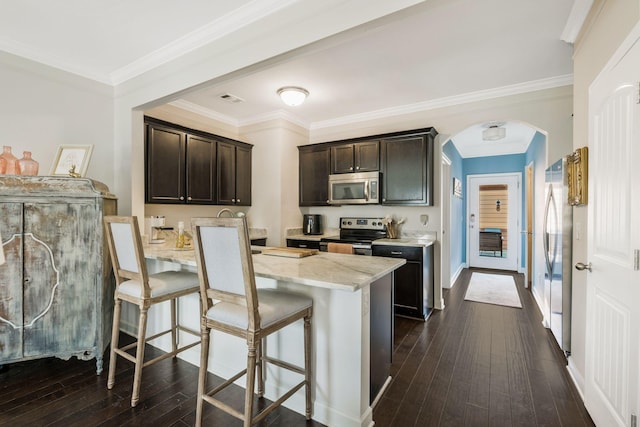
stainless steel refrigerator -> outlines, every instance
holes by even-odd
[[[544,232],[543,242],[545,258],[545,297],[549,310],[547,318],[551,330],[562,350],[568,355],[571,349],[571,295],[572,231],[573,211],[567,200],[568,183],[566,165],[566,159],[562,158],[548,168],[545,173],[545,213],[543,226]]]

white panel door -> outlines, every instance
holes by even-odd
[[[521,210],[522,192],[520,188],[521,174],[493,174],[489,175],[468,175],[468,194],[467,221],[468,227],[467,250],[469,266],[476,267],[517,271],[520,251],[520,240],[519,219]]]
[[[638,94],[640,71],[640,48],[637,44],[598,78],[590,88],[589,115],[590,128],[589,145],[589,214],[588,255],[592,265],[592,272],[587,274],[585,405],[597,426],[633,426],[632,415],[639,413],[640,356],[639,350],[640,334],[640,275],[634,255],[640,247],[640,198],[638,190],[640,182],[640,109]]]

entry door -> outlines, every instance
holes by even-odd
[[[517,271],[520,248],[520,231],[518,227],[521,203],[520,174],[493,174],[491,175],[476,175],[468,177],[469,200],[467,212],[468,236],[467,250],[470,267],[477,267]]]
[[[638,190],[640,179],[640,106],[638,102],[640,59],[640,43],[636,43],[626,54],[595,81],[590,90],[589,111],[589,201],[588,259],[592,264],[592,272],[577,273],[587,275],[585,405],[597,426],[634,426],[632,414],[639,414],[640,352],[640,273],[638,269],[638,251],[640,247],[640,196]]]

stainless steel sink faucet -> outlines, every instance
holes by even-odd
[[[223,217],[222,216],[225,212],[231,215],[229,216],[231,217],[235,217],[235,215],[233,211],[231,209],[227,208],[222,208],[217,214],[217,218]]]

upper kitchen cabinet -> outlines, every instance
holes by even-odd
[[[146,203],[184,204],[226,204],[251,205],[251,145],[150,118],[145,118],[146,126]]]
[[[433,127],[409,132],[396,136],[382,139],[381,148],[382,196],[381,200],[382,204],[389,205],[428,206],[433,205],[433,161],[434,140],[437,133]]]
[[[317,145],[299,146],[299,206],[324,206],[328,205],[328,178],[331,169],[330,152],[331,151],[329,145]]]
[[[185,199],[185,166],[186,144],[186,133],[166,126],[148,123],[146,127],[146,159],[145,163],[146,179],[146,203],[183,203]]]
[[[227,142],[219,141],[217,147],[218,152],[217,169],[217,178],[218,204],[223,205],[228,205],[251,206],[251,145],[238,142]]]
[[[379,171],[379,141],[363,141],[363,142],[340,144],[331,147],[331,174],[363,172],[374,171]]]

